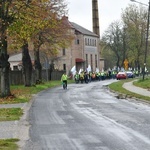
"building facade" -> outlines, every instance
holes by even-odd
[[[92,70],[92,71],[96,71],[98,68],[100,71],[100,61],[99,40],[99,36],[96,34],[86,29],[75,23],[71,22],[69,22],[67,16],[66,18],[67,20],[70,25],[71,35],[72,33],[74,38],[72,41],[69,47],[65,47],[60,49],[58,54],[57,57],[53,58],[54,59],[48,58],[47,59],[47,63],[52,64],[54,65],[54,69],[57,70],[64,71],[64,70],[69,74],[71,70],[75,65],[77,71],[81,70],[79,69],[86,70],[89,64]],[[11,67],[12,70],[19,70],[21,69],[22,55],[21,53],[17,54],[16,54],[10,57],[9,60]],[[40,54],[40,59],[42,63],[42,55]],[[34,63],[33,57],[32,60]]]
[[[66,48],[62,48],[59,53],[57,58],[54,61],[54,63],[55,69],[62,70],[66,70],[67,73],[69,73],[74,66],[76,67],[76,71],[78,71],[81,69],[85,71],[90,64],[92,71],[96,71],[96,69],[100,69],[100,60],[99,53],[100,55],[99,48],[99,36],[96,34],[86,29],[75,23],[71,22],[70,21],[72,33],[74,34],[74,39],[71,44],[70,47]]]

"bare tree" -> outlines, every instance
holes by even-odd
[[[122,67],[122,63],[125,56],[125,50],[123,46],[124,46],[124,42],[122,30],[121,23],[117,21],[116,21],[112,23],[111,23],[107,30],[105,32],[102,38],[102,41],[106,43],[107,47],[113,51],[116,57],[116,66],[118,67]]]

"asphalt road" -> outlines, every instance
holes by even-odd
[[[108,80],[106,81],[94,82],[87,84],[74,84],[68,85],[68,90],[63,90],[62,87],[58,87],[44,91],[38,94],[35,99],[33,103],[29,112],[30,128],[30,140],[26,144],[24,150],[150,150],[150,106],[147,104],[143,104],[134,100],[117,99],[106,87],[107,84],[115,80]]]

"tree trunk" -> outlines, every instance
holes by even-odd
[[[119,61],[120,63],[119,55],[117,55],[116,65],[117,67],[117,71],[119,66],[120,69],[120,65]]]
[[[23,64],[22,69],[24,81],[24,85],[27,86],[31,86],[32,80],[32,64],[31,59],[29,54],[28,45],[29,44],[24,44],[22,47],[22,66]]]
[[[51,81],[51,77],[53,70],[54,72],[54,60],[52,60],[50,66],[50,79]]]
[[[39,49],[40,48],[35,48],[34,51],[34,55],[35,65],[36,79],[36,83],[41,83],[42,81],[42,67],[40,62]]]
[[[1,73],[1,97],[11,96],[9,95],[11,95],[10,88],[9,76],[10,64],[8,61],[9,55],[7,53],[7,38],[6,36],[2,36],[1,38],[2,40],[0,46],[0,67],[1,71],[0,69]]]

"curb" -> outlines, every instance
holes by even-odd
[[[20,141],[18,142],[19,150],[23,149],[24,145],[25,147],[26,141],[28,141],[30,137],[29,136],[30,123],[29,122],[29,111],[33,102],[34,102],[36,95],[33,95],[31,99],[27,104],[22,107],[24,113],[23,114],[23,115],[19,121],[18,126],[18,130],[17,134],[18,138]]]
[[[117,95],[115,97],[118,99],[124,99],[133,100],[134,101],[135,100],[139,102],[141,102],[145,104],[150,104],[150,101],[144,100],[145,99],[141,99],[134,97],[131,96],[131,95],[120,93],[109,88],[109,86],[107,86],[108,90],[113,93]],[[131,92],[132,92],[132,91],[131,90]]]

